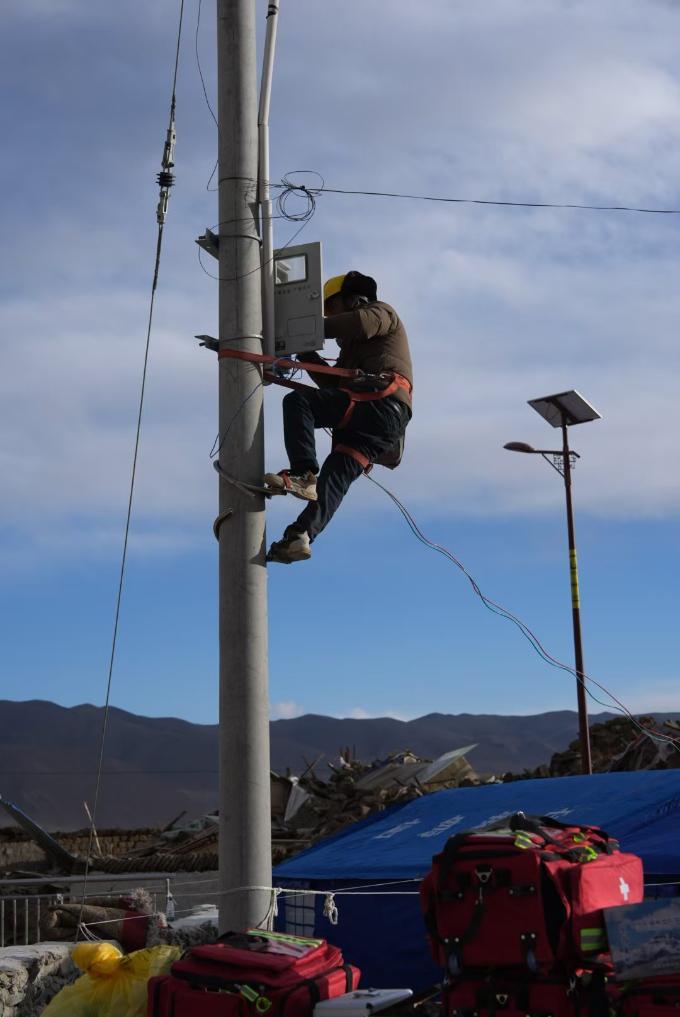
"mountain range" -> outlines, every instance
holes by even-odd
[[[361,760],[368,762],[405,749],[432,760],[450,749],[476,744],[467,757],[478,773],[516,772],[548,762],[553,752],[565,749],[577,734],[577,713],[570,711],[556,711],[529,716],[512,716],[432,713],[406,722],[389,717],[364,719],[336,718],[312,714],[271,722],[271,768],[280,773],[299,773],[314,762],[319,773],[347,747]],[[174,718],[150,718],[110,708],[97,819],[99,828],[123,827],[132,828],[164,825],[185,809],[190,819],[215,809],[217,802],[217,725],[201,725]],[[0,701],[0,795],[15,803],[49,831],[85,828],[87,819],[83,802],[94,803],[103,709],[87,704],[68,708],[46,701]],[[591,724],[611,718],[611,713],[590,716]]]

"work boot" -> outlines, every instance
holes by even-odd
[[[287,470],[283,470],[276,474],[268,473],[264,475],[264,484],[282,493],[289,493],[304,500],[311,501],[317,501],[316,476],[311,470],[301,474],[293,474]]]
[[[267,561],[287,564],[311,558],[311,551],[309,535],[306,531],[301,531],[292,526],[288,526],[285,530],[282,541],[273,542],[267,554]]]

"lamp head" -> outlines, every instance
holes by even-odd
[[[503,446],[506,450],[525,453],[535,453],[538,451],[529,444],[522,442],[509,442]]]

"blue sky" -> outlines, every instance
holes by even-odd
[[[679,216],[427,204],[326,194],[299,240],[322,240],[328,275],[355,267],[373,275],[410,330],[416,373],[415,413],[403,467],[379,477],[405,501],[427,533],[460,556],[487,594],[522,616],[556,656],[572,661],[563,490],[547,464],[501,450],[511,438],[545,446],[555,438],[525,400],[575,386],[601,411],[603,419],[572,431],[581,458],[575,477],[586,669],[634,709],[679,710],[677,613],[680,492],[678,434]],[[178,6],[165,0],[103,7],[76,0],[9,0],[4,15],[0,76],[9,101],[2,108],[0,318],[3,340],[0,379],[0,638],[3,699],[46,698],[66,705],[103,701],[129,477],[155,238],[156,175],[165,136]],[[533,0],[484,3],[297,0],[282,6],[272,109],[272,178],[303,167],[320,172],[330,187],[486,198],[680,208],[680,87],[677,6],[658,0]],[[306,564],[269,569],[272,717],[317,713],[413,717],[430,711],[528,713],[574,706],[574,679],[543,664],[514,628],[484,610],[457,569],[416,542],[387,497],[361,479]],[[194,238],[217,219],[215,194],[205,188],[214,163],[215,128],[203,98],[194,51],[198,0],[187,5],[178,87],[177,183],[170,197],[112,702],[135,712],[214,723],[217,711],[216,548],[211,532],[217,488],[208,455],[216,428],[216,367],[191,337],[216,331],[216,285],[198,264]],[[215,92],[214,1],[204,0],[198,42],[209,94]],[[283,467],[279,392],[266,391],[268,465]],[[269,509],[268,536],[276,538],[292,511],[283,499]],[[296,227],[277,224],[277,244],[285,244]]]

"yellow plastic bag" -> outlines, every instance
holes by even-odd
[[[147,983],[152,976],[168,973],[171,964],[182,954],[178,947],[158,946],[123,955],[120,949],[112,943],[83,943],[76,946],[71,954],[73,962],[85,972],[75,983],[62,989],[43,1011],[43,1017],[145,1017],[147,1008]]]

